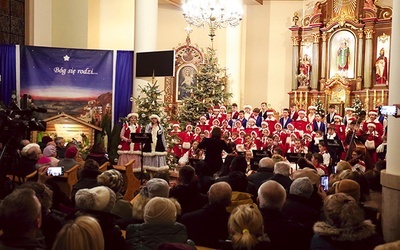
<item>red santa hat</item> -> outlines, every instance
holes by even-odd
[[[348,118],[348,120],[349,122],[354,121],[357,119],[355,117],[352,117]]]
[[[368,115],[378,115],[378,114],[377,110],[370,110],[368,113]]]
[[[354,113],[355,109],[351,107],[347,107],[346,106],[345,111],[353,111]]]
[[[294,128],[294,125],[292,123],[288,123],[290,124],[287,124],[288,129],[290,127]]]
[[[304,114],[305,116],[306,112],[304,109],[299,109],[298,112],[300,114]]]
[[[220,107],[217,105],[215,105],[213,109],[215,111],[220,111]]]
[[[273,115],[274,113],[274,111],[270,109],[266,111],[267,113],[267,115]]]
[[[290,134],[290,137],[295,136],[293,137],[298,138],[298,135],[297,134],[293,132],[293,133]]]
[[[336,114],[334,117],[334,119],[338,119],[342,120],[342,117],[340,115]]]
[[[307,133],[304,133],[303,136],[303,138],[307,137],[312,138],[311,134]]]
[[[269,124],[265,121],[263,121],[262,120],[261,125],[267,125]]]
[[[188,127],[193,127],[192,124],[188,123],[186,126],[186,130]]]
[[[179,129],[180,126],[178,122],[174,122],[172,126],[173,127],[178,127]]]
[[[316,110],[316,107],[314,106],[310,106],[309,105],[308,110]]]
[[[371,122],[367,124],[367,127],[371,127],[376,128],[376,125],[372,122]]]
[[[204,116],[201,116],[199,119],[200,121],[204,120],[202,121],[207,120],[206,116],[202,115]]]
[[[226,110],[226,107],[223,105],[220,106],[221,111],[222,109]]]
[[[274,126],[274,128],[280,127],[282,130],[282,125],[280,123],[276,123]]]
[[[239,133],[239,135],[245,134],[247,133],[243,130],[242,129]]]

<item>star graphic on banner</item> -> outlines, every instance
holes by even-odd
[[[70,57],[67,55],[66,55],[62,58],[64,58],[64,61],[69,61]]]

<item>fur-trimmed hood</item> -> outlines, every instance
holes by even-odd
[[[353,242],[362,240],[370,237],[375,234],[375,225],[373,225],[371,221],[365,220],[359,225],[354,227],[348,228],[338,228],[325,222],[319,222],[315,223],[313,229],[315,234],[317,234],[321,236],[330,238],[335,241],[348,241]]]

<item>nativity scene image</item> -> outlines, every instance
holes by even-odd
[[[345,107],[349,107],[356,101],[360,101],[367,110],[374,109],[381,105],[387,105],[388,99],[389,73],[391,38],[390,40],[392,9],[393,2],[389,0],[368,1],[362,0],[323,0],[319,1],[307,1],[303,9],[296,10],[291,18],[292,25],[289,29],[291,33],[292,45],[292,90],[288,93],[290,97],[290,104],[294,104],[299,108],[305,108],[318,102],[322,103],[325,110],[331,104],[339,108],[338,112],[343,116]]]

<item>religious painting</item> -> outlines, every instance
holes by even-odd
[[[329,44],[330,49],[329,60],[329,76],[332,77],[337,74],[344,78],[353,79],[355,78],[356,58],[357,53],[356,46],[356,41],[354,33],[348,30],[341,30],[336,32],[331,36]]]
[[[197,71],[195,66],[191,64],[184,64],[178,69],[177,74],[177,78],[176,99],[177,101],[181,101],[186,98],[190,97],[190,93],[192,92],[193,88],[197,84],[196,75]]]
[[[388,85],[389,81],[388,77],[389,75],[389,66],[390,44],[390,36],[389,36],[384,33],[382,35],[378,37],[377,44],[377,53],[375,59],[375,84],[378,85]]]

